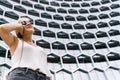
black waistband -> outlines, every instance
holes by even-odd
[[[37,71],[36,71],[32,69],[25,67],[18,67],[17,69],[25,70],[27,72],[28,71],[32,71],[30,72],[36,73],[37,72],[37,73],[42,75],[45,76],[47,75],[42,72]]]
[[[11,71],[11,72],[15,70],[22,70],[26,72],[26,73],[29,72],[32,74],[36,74],[37,72],[37,74],[47,78],[47,80],[51,79],[47,76],[45,76],[47,75],[41,72],[36,71],[32,69],[25,67],[18,67],[14,69]]]

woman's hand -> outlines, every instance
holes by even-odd
[[[23,34],[23,28],[26,26],[22,24],[22,22],[27,20],[27,18],[19,18],[16,23],[18,24],[18,28],[16,30],[16,35],[18,33]]]

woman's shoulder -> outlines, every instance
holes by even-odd
[[[41,51],[45,52],[45,49],[42,47],[37,45]]]
[[[41,48],[41,51],[45,52],[45,49],[43,47],[39,47]]]

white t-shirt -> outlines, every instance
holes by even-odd
[[[47,60],[47,56],[43,48],[42,48],[38,46],[33,46],[24,41],[23,43],[22,40],[19,39],[19,41],[16,49],[14,53],[14,56],[13,54],[11,61],[12,59],[12,69],[11,67],[10,71],[14,69],[14,68],[21,67],[27,67],[32,69],[35,70],[38,68],[40,69],[40,72],[42,72],[48,76],[51,77],[51,74],[49,68],[48,70]],[[21,55],[22,47],[22,42],[23,44],[23,52]]]

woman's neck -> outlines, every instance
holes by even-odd
[[[33,42],[31,38],[23,38],[23,42],[24,40],[25,42],[29,43]]]
[[[30,35],[26,35],[28,36],[23,36],[23,40],[27,42],[32,42],[32,36]]]

